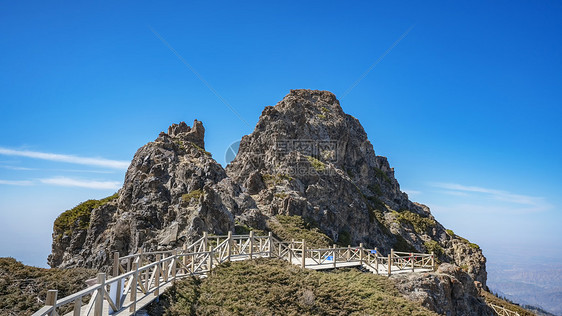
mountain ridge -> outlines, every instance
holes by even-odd
[[[137,151],[126,173],[124,184],[115,198],[93,208],[88,219],[82,217],[53,232],[53,252],[47,260],[52,267],[83,267],[105,269],[114,250],[125,256],[142,248],[146,251],[171,249],[198,238],[204,231],[221,235],[241,227],[275,232],[279,216],[300,217],[323,233],[333,243],[363,244],[386,253],[391,249],[435,253],[439,261],[457,266],[448,273],[463,272],[464,294],[459,298],[467,302],[462,310],[482,305],[475,295],[477,287],[486,287],[486,260],[478,246],[444,228],[433,216],[427,206],[410,201],[407,194],[403,192],[386,157],[377,156],[359,120],[345,113],[335,95],[327,91],[295,89],[274,106],[265,107],[253,132],[243,137],[236,158],[224,169],[205,150],[203,123],[196,120],[191,128],[183,122],[174,125]],[[415,279],[403,287],[405,292],[420,284]]]

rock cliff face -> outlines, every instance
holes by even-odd
[[[435,273],[393,275],[391,278],[394,279],[399,291],[412,301],[421,303],[421,305],[440,314],[444,314],[452,316],[461,315],[470,315],[479,316],[496,315],[494,311],[486,305],[483,299],[478,297],[479,290],[469,275],[461,269],[450,264],[441,264]]]
[[[227,175],[241,185],[257,204],[260,213],[270,217],[280,214],[301,216],[310,220],[336,242],[364,243],[367,247],[377,247],[386,253],[392,248],[396,250],[425,252],[435,251],[441,261],[454,263],[465,268],[474,279],[484,284],[486,280],[485,259],[477,246],[449,232],[433,218],[427,206],[409,201],[406,193],[402,192],[386,157],[377,156],[363,128],[357,119],[344,113],[335,95],[326,91],[294,90],[276,105],[265,108],[253,133],[242,138],[237,156],[227,168]]]
[[[134,253],[140,249],[153,250],[178,247],[207,231],[219,234],[224,234],[235,227],[233,213],[240,206],[251,210],[251,203],[245,203],[241,188],[228,179],[224,170],[204,149],[204,129],[201,122],[195,121],[192,129],[183,122],[169,127],[169,134],[161,133],[157,139],[140,148],[135,155],[126,174],[123,187],[119,190],[118,198],[92,210],[87,229],[73,229],[71,235],[66,228],[63,233],[53,233],[53,251],[48,260],[51,267],[67,267],[82,266],[98,269],[109,262],[111,252],[118,251],[122,254]]]
[[[435,252],[441,262],[454,264],[466,271],[466,282],[478,281],[485,286],[486,278],[485,259],[477,246],[447,230],[435,220],[427,206],[410,201],[406,193],[402,192],[387,159],[376,154],[363,128],[357,119],[344,113],[336,97],[328,91],[292,90],[278,105],[265,107],[253,133],[242,138],[237,156],[225,171],[204,149],[204,129],[202,123],[196,120],[191,128],[184,123],[171,125],[166,133],[161,132],[156,140],[140,148],[135,154],[117,198],[93,209],[89,217],[71,223],[53,234],[53,252],[48,259],[51,267],[82,267],[99,268],[110,262],[111,251],[118,251],[123,255],[135,252],[139,249],[151,250],[173,248],[195,239],[205,231],[222,235],[239,224],[268,231],[278,215],[299,215],[317,227],[335,242],[342,244],[364,243],[366,247],[377,247],[385,253],[392,249],[406,251]]]

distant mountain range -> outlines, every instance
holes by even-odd
[[[500,265],[491,260],[488,264],[487,268],[488,272],[488,285],[492,291],[506,298],[524,305],[530,305],[539,307],[551,313],[558,315],[562,315],[562,264],[547,265],[538,263],[534,264],[517,264],[513,263]]]

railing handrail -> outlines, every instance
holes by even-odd
[[[136,310],[136,303],[153,291],[157,297],[161,288],[180,277],[205,274],[211,271],[213,267],[232,258],[275,257],[295,263],[299,262],[302,268],[317,266],[336,268],[338,263],[355,262],[379,273],[380,264],[392,274],[391,266],[401,271],[417,268],[428,268],[433,266],[433,254],[399,252],[391,251],[392,256],[383,256],[375,249],[364,248],[362,244],[356,247],[309,248],[304,240],[287,242],[273,237],[271,233],[267,236],[255,236],[252,231],[249,235],[229,235],[210,236],[204,233],[203,237],[182,249],[141,252],[120,257],[118,253],[114,253],[113,271],[116,275],[106,280],[104,273],[100,283],[92,285],[85,289],[56,300],[56,293],[52,303],[41,308],[32,316],[40,316],[52,313],[54,308],[75,302],[75,308],[81,308],[82,297],[92,295],[87,307],[95,310],[95,315],[101,315],[99,304],[103,305],[103,300],[107,300],[111,309],[121,310],[126,297],[130,295],[130,310]],[[110,298],[106,286],[116,284],[118,290],[115,298]],[[142,261],[151,261],[142,266],[138,266]],[[140,288],[140,299],[136,296]],[[123,261],[126,261],[126,268],[123,268]]]

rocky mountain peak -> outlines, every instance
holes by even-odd
[[[100,267],[109,262],[112,250],[126,255],[140,250],[171,249],[193,240],[204,232],[224,234],[238,226],[276,232],[283,217],[299,218],[318,230],[332,243],[356,245],[362,243],[367,247],[376,247],[385,254],[391,250],[425,252],[434,251],[441,261],[464,267],[469,276],[485,285],[486,277],[485,260],[479,247],[445,229],[431,214],[427,206],[412,202],[402,190],[386,157],[377,156],[365,131],[357,119],[345,113],[335,95],[327,91],[293,90],[274,106],[265,107],[253,132],[242,138],[237,156],[224,170],[204,148],[204,126],[196,119],[191,128],[184,122],[172,125],[154,141],[143,146],[135,154],[116,199],[91,210],[91,216],[76,221],[65,220],[71,227],[61,227],[53,235],[53,253],[49,260],[52,267],[69,267],[73,266]]]
[[[205,148],[204,137],[205,131],[202,121],[194,120],[193,127],[189,126],[183,121],[178,124],[175,123],[168,127],[168,131],[167,135],[173,138],[179,139],[185,141],[191,142],[204,149]],[[159,135],[162,136],[163,132]]]

